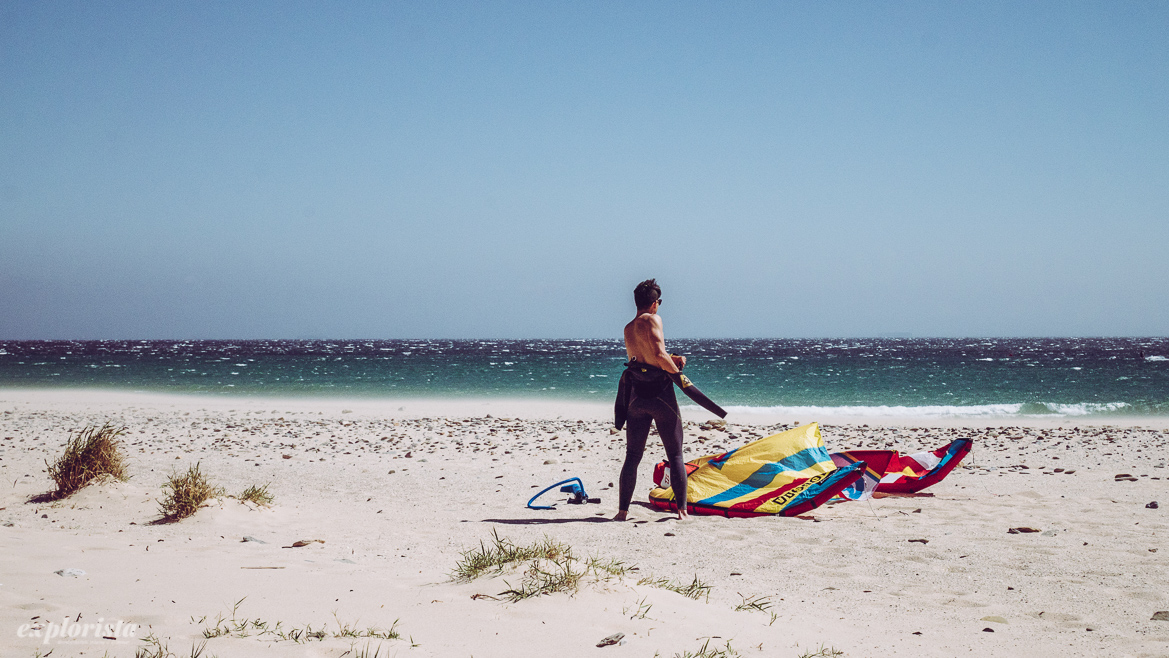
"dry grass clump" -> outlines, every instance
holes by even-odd
[[[55,462],[51,464],[46,460],[49,475],[54,481],[57,487],[54,498],[64,498],[88,485],[101,476],[108,476],[121,481],[128,479],[125,470],[124,458],[121,452],[121,443],[118,437],[125,433],[126,427],[117,428],[108,423],[100,426],[87,426],[67,442],[64,454]]]
[[[200,470],[200,463],[188,468],[186,475],[173,472],[163,487],[165,496],[159,502],[159,510],[164,520],[170,522],[179,520],[194,514],[201,505],[209,499],[223,495],[223,489],[210,483]]]
[[[266,507],[271,505],[274,500],[274,496],[268,491],[268,484],[261,487],[252,484],[237,497],[242,502],[249,501],[257,505]]]

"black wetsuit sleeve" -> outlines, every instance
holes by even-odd
[[[690,399],[699,405],[721,418],[725,418],[727,412],[711,400],[696,387],[686,376],[680,373],[667,373],[669,376]]]
[[[629,395],[629,384],[624,371],[619,380],[618,390],[614,410],[614,425],[617,430],[621,430],[625,424],[627,419]]]

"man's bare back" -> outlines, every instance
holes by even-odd
[[[638,309],[636,317],[624,327],[624,338],[629,360],[656,366],[669,373],[677,373],[687,363],[684,356],[670,354],[665,347],[663,327],[661,319],[656,313],[661,303],[660,298],[645,308]],[[613,520],[625,521],[628,514],[627,510],[619,510]],[[689,516],[681,504],[678,508],[678,519],[684,519]],[[678,440],[681,444],[681,435],[679,430]]]
[[[629,359],[656,366],[670,373],[676,373],[686,364],[685,356],[671,356],[665,348],[663,327],[661,318],[655,313],[660,302],[655,302],[649,309],[639,310],[638,315],[624,327],[624,337]]]

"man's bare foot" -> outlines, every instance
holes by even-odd
[[[614,516],[612,520],[617,521],[626,521],[628,517],[628,511],[618,511],[616,515]]]
[[[688,518],[688,514],[686,510],[680,508],[677,510],[678,516],[678,520],[684,520]]]

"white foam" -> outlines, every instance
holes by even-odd
[[[837,417],[844,416],[867,417],[987,417],[1010,416],[1042,417],[1061,416],[1082,416],[1120,412],[1131,405],[1121,402],[1109,403],[1088,403],[1066,404],[1044,403],[1031,404],[1015,403],[982,405],[872,406],[731,406],[724,407],[729,413],[752,414],[793,415],[804,417]],[[1030,410],[1040,408],[1044,410],[1037,413],[1022,413],[1025,406]],[[699,406],[687,405],[683,409],[698,410]]]
[[[1152,355],[1154,356],[1149,356],[1145,357],[1145,361],[1151,361],[1155,362],[1162,361],[1169,361],[1169,357],[1157,355]]]

